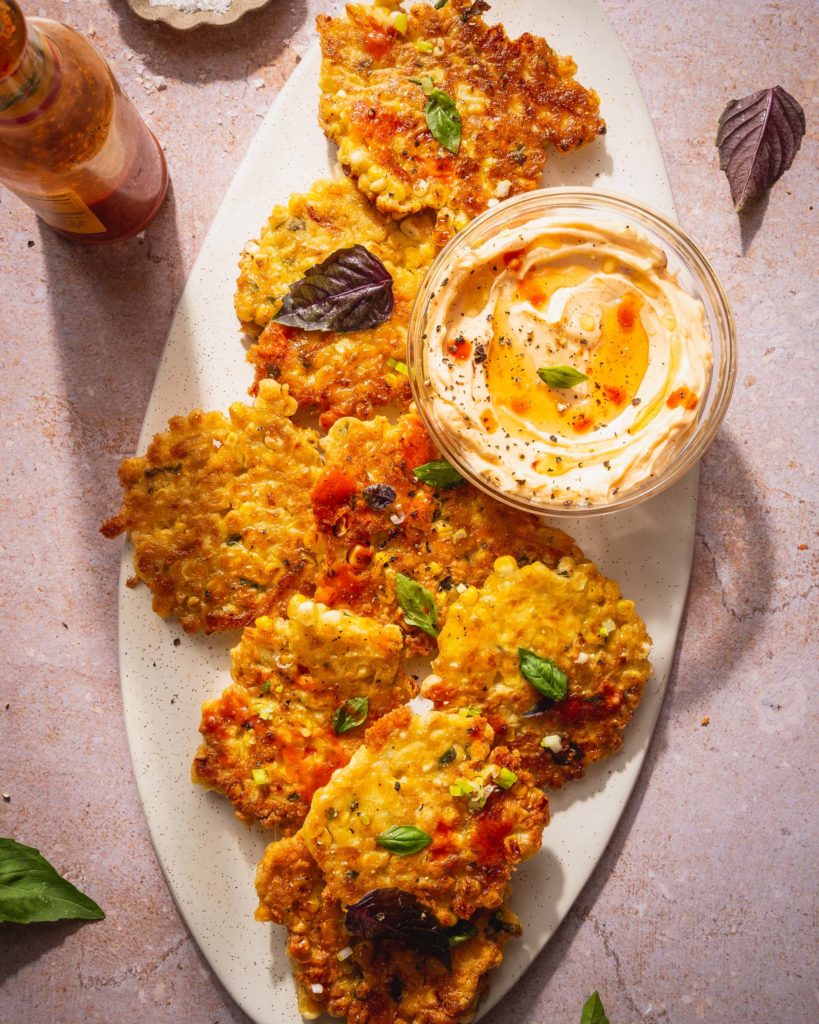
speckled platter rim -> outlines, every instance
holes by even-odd
[[[227,800],[192,785],[188,777],[202,702],[229,684],[229,651],[238,635],[187,636],[175,622],[160,620],[152,613],[147,589],[124,587],[133,570],[131,545],[124,545],[119,616],[121,681],[125,719],[135,778],[158,859],[181,914],[216,976],[255,1024],[300,1024],[282,930],[254,923],[254,871],[269,836],[237,824]],[[670,672],[689,581],[696,520],[697,470],[664,493],[632,509],[598,519],[559,522],[636,604],[652,635],[654,673],[618,755],[591,767],[584,779],[550,796],[554,816],[539,854],[522,866],[513,883],[512,905],[525,924],[522,940],[509,944],[503,965],[492,973],[490,992],[480,1009],[480,1016],[501,1000],[549,941],[593,872],[626,807],[650,744]],[[259,128],[203,244],[174,315],[143,426],[138,450],[175,415],[192,408],[219,409],[242,397],[251,382],[232,305],[236,262],[246,240],[255,237],[273,205],[332,172],[332,155],[317,123],[319,52],[314,45],[294,71]],[[635,197],[675,217],[667,174],[651,120],[628,61],[597,0],[496,0],[487,19],[503,21],[512,36],[528,30],[545,34],[558,51],[575,55],[580,80],[598,90],[609,127],[606,138],[575,154],[549,159],[543,185],[592,185]]]
[[[171,6],[150,4],[149,0],[128,0],[129,7],[140,17],[148,21],[165,23],[178,30],[187,30],[206,25],[218,26],[232,24],[249,12],[266,6],[271,0],[232,0],[226,12],[210,11],[186,12]]]

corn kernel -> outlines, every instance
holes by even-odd
[[[494,563],[493,567],[495,572],[502,574],[508,574],[513,572],[517,567],[516,559],[512,556],[508,555],[504,555],[497,558]]]

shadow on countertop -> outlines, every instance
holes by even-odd
[[[56,355],[63,382],[59,408],[51,408],[49,395],[35,396],[41,417],[63,420],[66,460],[76,477],[82,500],[78,506],[83,522],[79,542],[86,546],[88,567],[105,565],[104,588],[115,588],[121,547],[104,540],[98,532],[101,521],[117,511],[121,496],[116,472],[122,458],[133,454],[171,319],[186,276],[178,237],[175,198],[172,184],[158,216],[142,235],[111,245],[85,246],[63,239],[41,223],[38,243],[45,262],[45,283],[54,327]],[[112,614],[110,627],[113,635],[117,625]]]
[[[59,946],[83,926],[91,926],[98,923],[81,920],[69,920],[53,922],[28,924],[4,923],[0,924],[0,988],[19,971]]]
[[[188,30],[177,30],[164,23],[142,20],[124,2],[113,5],[123,40],[153,73],[170,75],[190,83],[205,81],[247,78],[260,68],[269,64],[272,56],[286,52],[289,43],[304,26],[308,16],[305,0],[288,0],[287,4],[272,2],[265,7],[247,14],[232,24],[223,26],[202,26]],[[294,64],[299,60],[294,50]]]

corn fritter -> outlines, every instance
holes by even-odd
[[[316,792],[300,833],[323,872],[328,892],[347,906],[375,888],[396,888],[415,895],[446,927],[471,916],[476,910],[500,907],[513,868],[540,848],[542,830],[548,822],[548,801],[519,767],[519,756],[499,747],[492,751],[493,731],[486,721],[467,712],[413,714],[405,707],[389,713],[367,730],[365,741],[345,767],[336,771],[326,786]],[[416,852],[393,852],[382,835],[395,826],[412,826],[426,835],[427,845]],[[503,788],[503,779],[511,780],[510,788]]]
[[[404,12],[399,3],[347,4],[344,17],[319,16],[316,22],[322,48],[320,122],[327,136],[339,145],[339,161],[377,208],[398,218],[430,207],[437,212],[436,237],[441,244],[492,202],[539,186],[549,144],[563,152],[583,145],[605,131],[597,95],[574,80],[575,61],[555,53],[545,40],[527,33],[511,41],[501,25],[488,26],[481,16],[489,4],[467,0],[450,0],[440,10],[429,4],[416,4]],[[460,145],[454,153],[433,137],[426,111],[443,93],[455,106],[460,126]]]
[[[553,569],[539,563],[518,568],[513,559],[501,558],[480,592],[463,596],[451,606],[439,638],[439,652],[432,665],[433,673],[422,685],[422,693],[440,708],[450,709],[465,705],[475,706],[491,722],[498,742],[519,753],[525,768],[539,784],[554,788],[581,776],[588,765],[617,751],[622,746],[623,733],[639,703],[651,669],[648,659],[650,639],[632,601],[622,598],[616,583],[602,575],[592,563],[578,564],[567,556]],[[548,700],[521,672],[521,648],[547,660],[568,678],[564,697]]]
[[[155,435],[144,456],[124,460],[118,473],[124,493],[122,509],[102,525],[101,532],[110,539],[128,531],[133,544],[135,573],[152,590],[154,610],[163,618],[174,614],[187,632],[210,632],[241,627],[272,611],[282,610],[291,594],[313,582],[319,541],[310,506],[310,490],[318,475],[321,461],[315,432],[295,426],[290,419],[297,404],[277,382],[266,381],[252,405],[232,404],[228,417],[219,412],[197,411],[170,419],[168,432]]]
[[[324,538],[325,552],[317,577],[316,598],[332,606],[345,607],[385,622],[396,622],[405,630],[408,652],[421,655],[434,649],[433,638],[407,624],[396,596],[396,576],[400,573],[416,581],[432,594],[440,621],[445,620],[448,606],[465,588],[482,585],[497,556],[511,554],[521,563],[540,561],[553,565],[567,554],[581,562],[584,556],[565,532],[546,526],[541,518],[504,507],[469,484],[439,490],[421,482],[413,473],[417,467],[440,458],[418,416],[412,411],[393,424],[380,415],[365,423],[349,417],[338,421],[320,442],[327,460],[313,490],[312,500],[318,527]],[[372,502],[373,491],[387,495],[387,502]]]
[[[412,698],[418,689],[403,670],[403,645],[399,627],[377,623],[346,611],[332,610],[298,594],[290,599],[287,619],[261,618],[245,630],[239,645],[231,651],[233,685],[203,706],[200,730],[204,739],[195,758],[192,772],[194,781],[226,794],[242,821],[258,821],[266,827],[279,826],[289,834],[305,819],[314,791],[328,781],[335,769],[345,764],[363,740],[365,727]],[[348,714],[345,721],[335,721],[349,707],[360,714]]]

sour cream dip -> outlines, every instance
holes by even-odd
[[[665,252],[634,225],[616,220],[560,219],[551,214],[499,232],[476,248],[459,250],[429,298],[422,335],[424,378],[430,417],[450,437],[465,465],[494,488],[545,505],[587,507],[608,502],[659,472],[696,427],[700,403],[708,389],[713,359],[706,312],[701,301],[689,293],[669,269]]]

